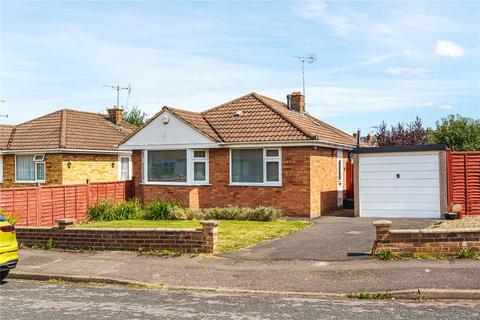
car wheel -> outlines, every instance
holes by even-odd
[[[0,281],[1,281],[6,278],[9,273],[10,270],[4,270],[6,271],[1,271],[0,274]]]

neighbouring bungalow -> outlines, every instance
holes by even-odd
[[[119,151],[117,145],[133,132],[137,127],[123,121],[123,110],[119,108],[107,109],[108,115],[64,109],[43,116],[17,125],[0,125],[0,185],[4,188],[31,186],[37,184],[76,184],[85,183],[88,178],[92,182],[104,182],[131,179],[131,152],[127,150]]]
[[[145,202],[157,199],[174,199],[191,208],[238,206],[271,206],[279,208],[289,215],[313,218],[342,206],[345,188],[345,168],[349,153],[356,145],[356,138],[306,113],[303,94],[295,92],[287,97],[287,102],[283,103],[255,93],[251,93],[200,113],[165,107],[118,147],[122,150],[133,150],[133,173],[136,196]]]

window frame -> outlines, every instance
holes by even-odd
[[[118,180],[121,181],[127,181],[132,179],[132,160],[131,155],[119,155],[118,162]],[[123,158],[127,158],[129,162],[128,171],[128,177],[127,179],[123,179],[122,176],[122,160]]]
[[[47,168],[46,165],[45,158],[45,154],[15,154],[15,183],[46,183]],[[18,167],[17,158],[19,156],[31,156],[34,164],[34,180],[18,180],[17,175],[17,165]],[[43,164],[44,168],[44,179],[37,179],[38,174],[37,173],[37,164]],[[42,156],[43,161],[35,161],[35,160],[37,156]]]
[[[171,149],[148,149],[143,151],[142,156],[142,169],[143,184],[156,185],[209,185],[209,149],[201,149],[197,148],[193,149],[185,148],[173,148]],[[149,176],[148,171],[148,152],[151,151],[186,151],[186,164],[187,182],[148,181]],[[205,163],[205,180],[194,180],[194,162],[200,162]],[[205,157],[199,158],[194,157],[194,151],[205,151]]]
[[[246,148],[230,148],[229,155],[229,185],[234,186],[263,186],[282,187],[282,148],[278,147],[271,147],[261,148],[250,147]],[[262,150],[263,156],[263,182],[232,182],[233,175],[232,156],[232,150],[242,150],[240,149]],[[279,170],[279,181],[267,181],[267,162],[277,162]],[[267,150],[278,150],[278,156],[267,156]]]

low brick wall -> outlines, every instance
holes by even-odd
[[[77,228],[64,228],[56,227],[52,228],[38,227],[16,227],[17,241],[26,246],[45,246],[49,240],[53,241],[54,248],[69,249],[102,250],[137,250],[141,249],[150,250],[161,250],[165,249],[176,250],[193,253],[215,253],[217,245],[218,225],[218,221],[202,221],[203,229],[143,229]]]
[[[448,257],[457,257],[462,248],[472,248],[480,253],[480,228],[462,229],[454,229],[450,230],[444,229],[417,229],[391,230],[391,221],[385,220],[373,221],[376,231],[376,240],[374,244],[373,253],[375,254],[383,250],[398,254],[405,257],[411,257],[421,255],[444,255]]]

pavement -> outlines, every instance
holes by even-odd
[[[9,280],[8,282],[0,286],[0,314],[2,319],[32,320],[45,319],[80,320],[91,319],[141,320],[152,319],[264,319],[268,320],[289,319],[356,319],[421,319],[425,320],[476,319],[480,318],[480,306],[477,302],[439,301],[413,302],[395,301],[338,300],[297,297],[282,297],[266,295],[220,294],[213,292],[174,291],[140,289],[110,286],[94,286]]]
[[[375,230],[371,222],[379,219],[373,218],[359,218],[336,216],[325,216],[311,221],[315,224],[307,229],[291,234],[287,236],[252,247],[248,249],[222,255],[222,256],[236,259],[247,260],[307,260],[330,261],[349,261],[361,259],[373,259],[374,257],[370,254],[375,238]],[[429,219],[388,219],[392,221],[392,228],[397,229],[420,228],[430,224],[437,220]],[[347,209],[342,211],[348,213]]]
[[[197,256],[163,257],[138,254],[134,252],[103,251],[89,252],[72,252],[23,249],[20,253],[20,262],[17,268],[12,271],[11,277],[24,277],[34,275],[53,278],[72,277],[88,282],[90,277],[156,285],[169,289],[178,289],[193,288],[202,290],[259,291],[286,293],[303,293],[348,294],[361,291],[384,291],[434,288],[439,289],[477,289],[478,296],[480,285],[480,262],[476,260],[412,260],[390,261],[366,260],[343,261],[283,260],[241,260],[211,256]]]

